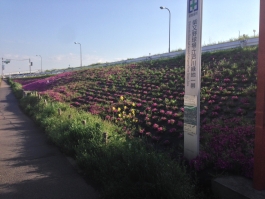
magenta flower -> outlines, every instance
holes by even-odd
[[[234,101],[238,100],[238,96],[232,96],[232,100],[236,100]]]
[[[229,78],[225,78],[224,81],[226,83],[230,82],[230,79]]]
[[[168,131],[171,133],[176,132],[176,128],[172,128]]]
[[[167,146],[171,143],[170,142],[169,140],[165,140],[163,143],[163,145]]]
[[[106,120],[110,120],[111,118],[112,117],[108,115],[105,117]]]
[[[213,111],[211,114],[213,116],[218,116],[218,113]]]
[[[216,101],[214,100],[209,100],[208,103],[210,104],[212,104]]]
[[[200,113],[200,115],[204,115],[206,112],[206,110],[202,110]]]
[[[183,127],[183,122],[182,121],[178,121],[177,125],[181,127]]]

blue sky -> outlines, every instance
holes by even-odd
[[[80,65],[80,47],[73,42],[80,42],[82,46],[82,59],[83,65],[87,65],[100,62],[110,62],[130,58],[135,58],[144,56],[168,52],[168,43],[169,13],[166,9],[162,10],[158,7],[164,6],[170,9],[171,13],[171,50],[175,50],[180,48],[185,49],[186,35],[186,14],[187,0],[86,0],[0,0],[0,58],[15,59],[5,66],[4,73],[23,71],[29,70],[28,61],[17,61],[15,60],[30,59],[33,63],[32,70],[40,70],[41,66],[41,59],[35,55],[42,55],[42,66],[43,70],[59,69],[69,67],[76,67]],[[259,30],[259,4],[260,0],[224,0],[220,1],[204,0],[203,13],[202,45],[220,41],[223,41],[238,37],[239,33],[241,34],[253,35],[255,28],[257,34]]]

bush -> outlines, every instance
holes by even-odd
[[[18,83],[14,82],[13,82],[9,77],[8,82],[10,85],[16,97],[16,98],[21,99],[23,96],[23,92],[22,85]]]
[[[201,127],[201,138],[202,148],[198,157],[191,161],[191,165],[198,171],[209,168],[214,168],[217,170],[232,172],[238,174],[242,174],[248,178],[252,178],[253,174],[254,146],[254,136],[255,132],[254,125],[246,121],[241,118],[233,118],[229,119],[215,119],[210,123],[206,124]]]
[[[103,192],[102,198],[148,198],[152,199],[165,198],[169,199],[178,198],[198,198],[198,196],[195,197],[195,186],[191,181],[184,168],[177,163],[171,160],[162,153],[158,153],[151,149],[147,149],[144,144],[136,140],[127,141],[125,142],[115,141],[101,147],[97,147],[91,150],[91,147],[87,148],[88,144],[84,143],[78,147],[78,161],[87,174],[92,177],[93,180],[102,185],[104,191]]]

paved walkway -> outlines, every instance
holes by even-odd
[[[94,199],[98,198],[98,195],[92,187],[88,185],[85,181],[77,172],[64,155],[60,153],[58,149],[47,142],[47,139],[44,133],[26,116],[22,113],[18,106],[18,102],[11,91],[10,87],[3,81],[0,88],[0,199]]]

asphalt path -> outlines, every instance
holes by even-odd
[[[95,199],[99,197],[99,194],[89,185],[68,160],[56,147],[49,143],[46,136],[38,126],[20,110],[17,100],[13,94],[10,87],[6,82],[2,82],[0,89],[0,199]]]

